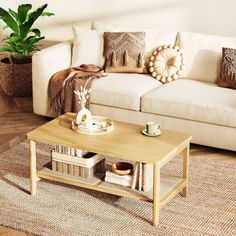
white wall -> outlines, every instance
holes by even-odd
[[[56,16],[48,18],[46,17],[40,19],[36,24],[42,31],[49,43],[55,43],[53,42],[71,38],[72,36],[71,25],[76,24],[83,26],[89,26],[91,21],[99,21],[113,23],[121,25],[127,25],[154,28],[165,30],[189,31],[220,35],[236,36],[235,12],[236,6],[236,0],[47,0],[48,5],[48,10],[53,11]],[[27,2],[32,3],[35,8],[42,4],[42,0],[0,0],[1,7],[9,7],[16,8],[18,4]],[[0,31],[1,36],[2,31]]]

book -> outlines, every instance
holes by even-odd
[[[75,149],[75,156],[80,157],[82,157],[84,152],[83,150],[79,149]]]
[[[134,166],[134,170],[133,175],[131,187],[132,189],[136,189],[138,184],[138,178],[139,166],[139,162],[136,162]]]
[[[143,191],[145,192],[149,192],[149,190],[153,188],[153,165],[151,164],[143,164]]]
[[[72,147],[67,147],[59,145],[55,145],[55,152],[63,154],[68,154],[68,155],[81,157],[87,153],[86,151],[80,149],[70,148]]]
[[[139,165],[139,174],[138,189],[140,191],[142,191],[142,187],[144,186],[142,186],[143,182],[142,179],[143,181],[143,175],[142,177],[143,173],[143,163],[140,162]]]
[[[70,155],[75,156],[75,150],[76,149],[72,148],[70,150]]]
[[[123,180],[116,179],[107,177],[105,177],[105,181],[111,183],[118,184],[123,186],[130,187],[131,185],[131,180],[130,182]]]
[[[136,162],[134,168],[133,178],[132,181],[131,188],[136,189],[137,189],[140,191],[149,192],[149,190],[153,188],[153,165],[144,163]]]
[[[117,179],[130,181],[132,179],[132,175],[119,175],[114,173],[110,171],[106,171],[106,176],[110,178],[116,178]]]
[[[117,184],[124,186],[131,187],[132,179],[132,175],[126,175],[122,176],[112,173],[114,172],[106,171],[105,180],[107,182]]]

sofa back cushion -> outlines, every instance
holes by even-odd
[[[200,34],[198,33],[180,32],[178,36],[178,43],[180,47],[184,52],[186,56],[186,68],[181,78],[185,78],[203,81],[208,82],[216,82],[220,75],[220,70],[222,54],[222,47],[229,47],[236,48],[236,38],[210,35]]]
[[[173,31],[163,31],[152,29],[146,29],[130,27],[122,26],[118,26],[110,24],[106,24],[97,22],[92,23],[92,29],[101,32],[110,32],[108,31],[116,32],[145,32],[146,37],[145,38],[145,66],[148,67],[148,65],[149,59],[154,49],[155,49],[160,46],[167,44],[175,45],[177,36],[177,32]]]

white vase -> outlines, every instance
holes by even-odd
[[[92,130],[92,117],[91,112],[86,108],[84,107],[77,113],[76,118],[76,123],[77,125],[81,124],[85,124],[84,125],[88,130]]]

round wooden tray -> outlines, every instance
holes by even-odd
[[[92,116],[93,123],[94,129],[90,131],[82,124],[77,125],[76,123],[75,125],[75,120],[72,121],[72,130],[73,130],[78,133],[89,135],[97,135],[106,134],[112,131],[113,129],[113,121],[110,119],[105,117],[97,116]],[[102,122],[103,124],[103,125],[101,124]],[[105,122],[105,126],[104,124]]]

